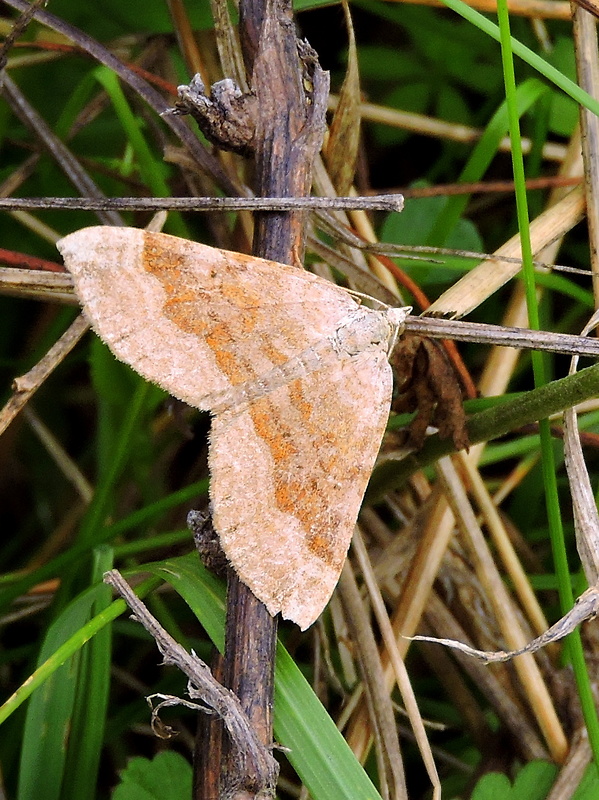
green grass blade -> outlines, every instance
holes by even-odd
[[[576,102],[599,116],[599,101],[580,88],[575,82],[568,78],[544,59],[516,39],[511,36],[511,46],[514,53],[546,79],[564,92]],[[444,4],[450,9],[496,41],[501,42],[499,26],[461,0],[443,0]],[[394,23],[401,24],[401,16],[404,11],[401,7],[369,0],[353,0],[353,4]]]
[[[476,182],[481,180],[496,154],[507,131],[509,122],[508,106],[504,101],[493,115],[480,139],[477,143],[460,175],[458,182]],[[433,229],[429,237],[429,243],[440,247],[446,243],[451,232],[464,212],[470,200],[471,194],[449,197],[444,213]],[[531,79],[524,82],[517,88],[515,100],[519,116],[525,113],[547,92],[547,87],[537,80]]]
[[[94,797],[103,742],[110,684],[111,646],[112,628],[106,624],[88,643],[81,652],[78,687],[70,735],[61,800],[77,800]],[[109,587],[101,583],[103,574],[113,567],[112,549],[102,546],[95,551],[92,583],[99,582],[91,613],[95,616],[108,609],[112,601],[112,594]]]
[[[168,170],[164,161],[156,159],[154,151],[149,147],[142,133],[139,117],[134,114],[129,105],[116,75],[106,67],[102,66],[93,71],[97,79],[102,85],[110,97],[115,111],[122,125],[129,143],[135,154],[140,175],[143,181],[155,197],[168,197],[171,193],[166,178]],[[168,229],[172,234],[188,238],[188,231],[179,213],[170,212],[168,223]]]
[[[289,751],[286,756],[308,789],[313,800],[379,800],[379,794],[308,683],[283,646],[279,642],[276,661],[274,724],[276,740]],[[222,651],[224,642],[225,594],[224,586],[202,567],[196,554],[192,554],[145,567],[165,578],[185,599],[204,627],[217,648]]]
[[[60,797],[66,766],[67,750],[73,717],[73,710],[78,687],[81,655],[78,648],[58,663],[56,653],[65,640],[77,635],[88,620],[102,587],[94,587],[81,595],[65,608],[49,629],[40,652],[38,672],[46,664],[53,661],[54,669],[48,673],[48,679],[42,691],[36,693],[32,699],[27,712],[21,756],[19,776],[18,800],[37,800],[43,796],[45,800],[56,800]]]
[[[83,645],[107,625],[123,613],[127,609],[123,600],[116,600],[105,610],[77,629],[75,633],[66,640],[58,636],[54,637],[54,651],[50,645],[43,652],[45,660],[40,656],[38,668],[34,672],[0,707],[0,725],[38,689],[55,674],[57,670],[81,649]],[[153,578],[136,587],[136,592],[141,598],[158,585],[157,579]],[[83,604],[88,595],[93,595],[89,602],[90,606],[94,597],[100,587],[95,586],[88,590],[73,601],[72,605],[78,603]],[[67,613],[68,606],[63,613]]]
[[[149,390],[149,384],[142,382],[138,387],[132,399],[126,416],[122,423],[121,429],[116,440],[116,448],[109,466],[101,477],[93,498],[80,527],[79,542],[84,543],[93,543],[101,532],[112,496],[115,485],[124,468],[129,456],[132,438],[144,408],[144,404]]]
[[[96,536],[94,544],[86,542],[74,544],[69,549],[41,567],[25,576],[11,579],[11,583],[0,590],[0,608],[6,607],[15,599],[25,593],[35,585],[44,581],[62,574],[66,567],[71,565],[90,552],[93,546],[110,541],[121,534],[139,527],[143,524],[153,521],[170,509],[206,494],[208,489],[208,480],[204,479],[171,494],[129,515],[118,522],[103,529],[101,533]]]
[[[537,300],[535,274],[531,244],[525,174],[516,98],[516,87],[512,48],[515,52],[514,41],[511,36],[507,0],[498,0],[497,6],[501,40],[502,59],[507,102],[510,118],[510,132],[518,219],[529,322],[532,329],[540,329],[540,320]],[[568,564],[558,491],[555,460],[549,420],[542,418],[539,422],[543,478],[545,489],[549,528],[563,614],[572,609],[573,601],[572,586]],[[567,640],[595,763],[599,770],[599,724],[579,631],[575,631]],[[546,385],[546,356],[533,350],[532,360],[535,388]]]

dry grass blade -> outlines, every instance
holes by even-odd
[[[512,442],[517,442],[506,461],[493,463],[482,476],[477,467],[484,445],[472,447],[469,454],[440,460],[436,475],[433,467],[423,470],[427,451],[410,456],[402,466],[393,460],[402,447],[400,436],[392,424],[384,447],[381,468],[390,466],[399,481],[383,481],[377,505],[368,505],[360,519],[365,541],[356,540],[354,564],[359,562],[358,587],[353,573],[345,572],[338,597],[334,598],[318,629],[322,641],[334,630],[336,638],[314,644],[325,652],[314,655],[311,664],[317,674],[317,690],[334,715],[344,708],[334,722],[347,727],[347,740],[359,759],[365,760],[374,739],[381,794],[388,798],[405,800],[407,796],[404,768],[410,784],[415,781],[412,766],[416,761],[418,777],[430,792],[418,753],[398,742],[398,725],[392,700],[398,684],[407,694],[406,706],[413,705],[420,745],[438,797],[441,791],[415,704],[405,684],[406,676],[402,659],[410,646],[408,637],[418,632],[465,642],[464,652],[452,651],[427,643],[413,647],[410,657],[420,668],[411,673],[419,696],[426,704],[428,689],[435,680],[435,716],[444,717],[443,744],[459,738],[480,755],[480,771],[505,767],[506,775],[525,759],[562,760],[568,745],[569,722],[576,720],[575,702],[569,699],[569,676],[557,666],[557,646],[532,658],[528,641],[536,634],[542,634],[537,645],[563,634],[585,614],[597,610],[596,597],[591,593],[584,596],[571,616],[544,633],[548,626],[539,600],[531,587],[537,585],[526,576],[532,572],[551,573],[550,561],[542,546],[531,556],[524,533],[529,516],[508,515],[519,500],[513,486],[538,456],[532,445],[522,460],[520,454],[529,442],[507,425],[511,440],[488,447],[486,465]],[[109,186],[112,194],[151,195],[147,197],[109,199],[102,211],[126,211],[135,226],[143,227],[154,206],[177,207],[179,213],[171,215],[167,224],[182,222],[180,237],[206,239],[212,244],[234,251],[249,252],[254,222],[247,211],[231,213],[232,204],[226,197],[210,200],[227,212],[213,215],[192,213],[212,194],[246,194],[245,181],[255,176],[238,155],[209,152],[198,140],[193,126],[174,116],[159,117],[170,101],[169,86],[183,58],[193,71],[203,72],[206,86],[223,77],[232,78],[245,90],[243,56],[247,56],[245,38],[242,56],[235,24],[236,4],[211,0],[214,28],[201,17],[193,3],[187,10],[179,0],[168,0],[181,54],[173,60],[174,36],[140,34],[101,43],[42,10],[35,10],[24,0],[5,0],[10,7],[23,10],[68,37],[79,46],[69,97],[71,102],[63,118],[68,121],[70,113],[76,121],[68,135],[72,151],[58,148],[50,127],[35,116],[34,110],[25,106],[18,86],[7,79],[7,95],[16,113],[19,108],[32,144],[24,142],[37,153],[0,186],[0,195],[39,194],[36,172],[29,187],[22,184],[36,167],[40,152],[49,152],[83,195],[102,199],[93,181],[88,190],[82,165],[90,164],[102,187]],[[472,229],[472,238],[464,237],[464,253],[492,248],[512,234],[514,228],[508,197],[494,198],[480,182],[462,188],[454,185],[457,163],[470,143],[479,140],[485,114],[470,106],[471,95],[477,95],[478,74],[460,75],[460,59],[453,60],[446,76],[452,92],[438,92],[443,101],[433,109],[440,117],[462,91],[459,82],[464,80],[464,113],[452,117],[472,123],[463,125],[390,107],[360,102],[360,80],[366,96],[401,105],[408,94],[405,84],[391,86],[383,72],[391,73],[394,64],[376,64],[366,42],[367,27],[359,27],[364,6],[355,6],[357,47],[348,16],[350,46],[347,71],[340,98],[329,98],[329,108],[334,108],[328,145],[328,170],[322,160],[317,161],[312,191],[332,197],[338,192],[352,194],[361,118],[366,124],[365,150],[360,152],[360,192],[371,195],[379,185],[382,192],[423,177],[440,184],[427,190],[429,194],[445,191],[481,190],[451,235]],[[343,273],[349,285],[391,304],[397,304],[398,285],[417,288],[425,299],[439,295],[439,284],[449,285],[454,262],[408,262],[405,284],[400,270],[388,265],[390,257],[405,258],[387,244],[377,248],[374,221],[356,204],[353,211],[341,208],[337,206],[330,214],[315,214],[315,229],[323,216],[333,224],[321,228],[326,236],[339,231],[342,244],[331,246],[313,235],[310,251],[325,262],[316,264],[314,270],[330,278],[333,269]],[[149,465],[133,447],[128,457],[133,467],[110,497],[110,513],[121,514],[125,522],[150,497],[160,481],[174,493],[208,472],[200,451],[206,440],[196,439],[193,467],[178,480],[165,470],[166,459],[181,448],[175,426],[169,427],[163,413],[147,427],[153,437],[151,451],[156,454],[163,441],[170,448],[163,461]],[[504,320],[520,331],[500,331],[497,326],[476,327],[431,317],[409,320],[408,326],[424,335],[448,338],[454,334],[472,342],[497,343],[520,348],[535,346],[539,339],[550,349],[581,351],[579,337],[528,333],[520,282],[515,280],[506,318],[501,316],[509,293],[505,289],[485,307],[495,314],[493,322]],[[119,122],[107,94],[88,103],[73,91],[80,85],[82,98],[91,81],[90,56],[114,71],[128,84],[127,100],[142,117],[142,133],[157,165],[165,144],[170,155],[165,166],[165,186],[178,195],[193,195],[169,200],[168,196],[151,197],[153,190],[140,177],[138,156]],[[520,242],[515,236],[435,301],[429,313],[460,317],[472,311],[520,271]],[[599,573],[599,521],[588,489],[573,417],[566,420],[566,446],[569,471],[576,470],[573,486],[577,533],[589,576],[595,581]],[[545,270],[551,269],[559,244],[555,239],[570,231],[584,215],[586,201],[593,216],[593,194],[580,186],[538,217],[533,224],[534,247]],[[583,172],[576,160],[577,140],[573,136],[568,146],[555,142],[571,134],[550,127],[546,143],[529,140],[526,145],[540,173],[534,184],[537,203],[546,188],[573,180]],[[28,436],[41,453],[40,441],[60,466],[56,471],[69,494],[57,528],[73,530],[72,520],[89,498],[89,488],[65,455],[74,451],[90,467],[90,455],[55,441],[48,431],[32,417],[36,436]],[[519,352],[496,348],[483,368],[480,347],[463,347],[465,359],[475,351],[472,385],[481,370],[480,393],[497,395],[528,388],[527,376],[513,375]],[[63,355],[86,332],[86,321],[82,317],[32,372],[17,380],[18,390],[0,415],[0,431],[7,426]],[[70,278],[4,269],[0,274],[0,292],[71,302]],[[570,330],[575,310],[571,299],[588,302],[584,275],[544,281],[559,301],[551,304],[546,327]],[[404,8],[401,26],[410,24],[411,45],[422,45],[422,54],[434,54],[431,42],[423,33],[435,19],[435,36],[448,20],[427,9]],[[272,124],[287,120],[287,110],[277,100],[267,80],[278,60],[268,53],[254,61],[260,37],[249,43],[250,61],[256,63],[265,89],[262,99],[272,113]],[[509,0],[512,11],[526,15],[546,13],[548,17],[570,19],[569,5],[558,0]],[[504,647],[503,658],[509,647],[525,653],[512,665],[498,664],[490,669],[467,654]],[[98,120],[118,134],[110,148],[84,149],[93,138]],[[304,73],[297,80],[283,79],[285,89],[303,84],[300,108],[313,109],[312,88]],[[145,538],[136,531],[123,537],[123,545],[143,565]],[[41,219],[76,226],[77,215],[65,207],[75,198],[66,198],[61,213],[47,214],[47,206],[40,215]],[[102,382],[113,384],[107,365],[93,362],[95,383],[100,389],[98,409],[103,414]],[[143,67],[157,74],[145,80],[125,62],[153,51],[156,55]],[[19,218],[41,237],[53,242],[56,232],[30,215]],[[291,258],[298,264],[302,259],[302,234],[297,235],[288,253],[267,255],[281,261]],[[52,536],[54,551],[39,547],[27,566],[36,566],[54,556],[63,544]],[[442,208],[445,197],[419,197],[407,202],[420,203],[428,224],[427,209]],[[266,179],[272,171],[272,153],[278,154],[278,149],[266,147],[257,173]],[[588,762],[588,752],[582,744],[569,766],[580,781],[580,765]],[[310,670],[310,658],[304,655],[312,642],[303,638],[292,657]],[[33,310],[45,325],[65,310],[38,306]],[[578,230],[570,236],[578,248],[569,249],[560,260],[582,262]],[[377,215],[375,223],[383,221],[382,238],[394,239],[390,234],[398,217]],[[67,416],[74,402],[82,409],[90,391],[68,393]],[[66,60],[77,48],[62,45],[63,50],[41,52],[43,57]],[[265,680],[246,681],[248,703],[252,704]],[[386,36],[393,6],[386,5],[377,23]],[[314,8],[299,18],[300,25],[310,40],[311,15],[321,13]],[[339,54],[347,46],[343,32],[336,43],[339,51],[327,53],[331,64],[340,63]],[[256,215],[264,235],[266,219],[284,218],[279,209]],[[504,170],[506,159],[501,155],[493,164],[493,177],[510,178]],[[378,157],[378,138],[393,141],[393,151],[382,149],[382,158],[377,164],[370,151]],[[510,490],[510,508],[500,510],[490,497],[505,497]],[[401,51],[402,64],[415,72],[419,60],[409,63],[409,48]],[[591,338],[585,340],[586,353],[598,355],[599,342]],[[4,439],[9,448],[22,429],[28,434],[31,426],[13,426],[14,440],[9,436]],[[587,143],[587,162],[599,163],[592,140]],[[438,760],[441,780],[449,775],[450,762]],[[251,655],[254,628],[246,623],[247,647]],[[395,128],[379,138],[380,128],[368,127],[370,122]],[[307,183],[289,190],[290,195],[311,191]],[[34,251],[36,241],[27,230],[29,238],[22,249]],[[181,519],[178,510],[166,522],[175,528]],[[494,0],[473,0],[475,4],[495,9]],[[419,232],[413,239],[419,247],[429,240]],[[407,463],[411,472],[406,480],[400,485],[402,470]],[[492,190],[511,188],[506,181],[497,181]],[[284,194],[288,191],[278,187],[264,190],[269,194]],[[596,77],[594,70],[586,87],[592,94]],[[439,59],[434,66],[440,76],[446,66]],[[485,94],[489,105],[502,97],[500,88],[495,98]],[[44,144],[41,148],[30,134],[34,129]],[[413,106],[421,110],[434,107],[427,101]],[[360,667],[362,682],[356,687],[356,664]],[[322,746],[314,761],[330,755]],[[318,102],[322,111],[327,102],[323,90]],[[540,525],[541,512],[536,511],[532,527]],[[295,646],[298,640],[290,633],[285,643]],[[422,137],[434,137],[438,140],[432,148],[427,138],[422,146]],[[563,163],[559,176],[554,177],[555,162]],[[11,132],[10,146],[23,144]],[[193,418],[194,432],[206,422]],[[511,144],[505,138],[500,149],[507,153]],[[479,432],[479,440],[488,440],[488,429]],[[417,163],[414,154],[418,148],[425,158]],[[70,160],[73,153],[83,153],[80,162]],[[430,84],[431,99],[438,89],[433,80]],[[0,204],[6,214],[13,199]],[[435,147],[444,153],[445,160],[436,158]],[[403,139],[410,137],[409,147],[402,151]],[[526,112],[537,120],[537,107]],[[490,536],[490,546],[483,540],[483,531]],[[342,603],[350,631],[343,623]],[[301,209],[296,216],[306,218],[309,214]],[[97,370],[107,368],[108,380]],[[373,628],[371,619],[375,614],[379,624]],[[349,691],[354,691],[350,701],[343,702]],[[358,58],[365,71],[358,75]],[[77,369],[76,381],[80,381],[83,370]],[[65,190],[59,183],[53,195]],[[250,2],[254,13],[261,4]],[[18,249],[21,242],[4,244]],[[290,169],[294,176],[302,162]],[[86,421],[93,409],[85,407]],[[250,38],[261,28],[259,24],[250,33]],[[527,473],[531,482],[537,479],[534,473]],[[337,8],[335,24],[339,28],[339,12]],[[24,73],[14,71],[13,81]],[[16,199],[24,205],[28,198],[22,197]],[[52,422],[51,431],[62,430]],[[422,0],[433,6],[438,0]],[[138,99],[147,101],[149,112]],[[271,232],[273,246],[278,234]],[[7,260],[12,267],[24,265]],[[484,64],[491,75],[491,62]],[[579,58],[586,53],[582,43]],[[298,437],[289,437],[297,447]],[[478,56],[484,60],[486,54],[480,50]],[[297,773],[309,782],[296,765]],[[587,179],[595,173],[587,169]],[[294,709],[301,717],[303,708]],[[291,15],[291,3],[285,4]],[[47,248],[40,253],[47,257]],[[27,339],[21,335],[19,344]]]
[[[395,674],[395,680],[398,687],[420,751],[433,787],[433,800],[441,800],[441,785],[422,719],[405,665],[399,652],[390,621],[363,541],[358,528],[354,534],[352,547],[363,575],[378,626],[380,630],[387,653]]]
[[[394,716],[388,692],[385,687],[380,659],[369,618],[359,591],[350,562],[346,561],[337,587],[343,602],[346,621],[356,647],[358,660],[361,668],[363,685],[371,715],[372,728],[377,742],[377,758],[387,786],[389,797],[395,800],[408,800],[401,754]]]
[[[94,490],[92,486],[58,440],[33,409],[29,406],[23,409],[23,413],[29,425],[35,433],[54,462],[63,475],[72,483],[81,499],[85,504],[89,504],[92,499]]]
[[[446,315],[455,318],[464,316],[476,308],[518,273],[520,268],[514,263],[485,261],[468,273],[437,299],[427,310],[428,314]],[[559,202],[545,211],[532,222],[530,232],[533,253],[537,253],[570,230],[583,218],[585,207],[583,188],[575,188]],[[520,236],[516,235],[497,250],[497,255],[520,258]]]
[[[45,4],[45,0],[34,0],[27,9],[22,12],[13,25],[9,34],[4,40],[0,48],[0,70],[4,70],[7,62],[7,56],[11,48],[27,27],[33,17],[36,10]]]
[[[244,93],[248,91],[246,76],[238,33],[232,22],[229,9],[226,3],[211,0],[211,8],[214,21],[215,36],[223,75],[234,80]]]
[[[483,536],[462,484],[449,459],[440,459],[438,466],[438,475],[445,488],[445,494],[455,516],[460,530],[470,549],[477,574],[482,585],[486,587],[486,595],[493,608],[495,616],[504,637],[512,648],[521,648],[526,646],[527,636],[518,623],[513,605]],[[567,740],[547,688],[539,670],[531,655],[527,655],[515,664],[521,681],[526,688],[528,700],[544,735],[549,748],[556,760],[562,761],[567,751]]]
[[[10,268],[1,268],[0,273],[0,294],[55,301],[71,305],[78,305],[79,301],[74,293],[72,278],[64,273],[51,273],[40,270],[29,270]]]
[[[526,759],[547,759],[549,755],[539,736],[538,728],[522,706],[519,693],[514,691],[512,684],[505,672],[500,668],[488,669],[482,661],[475,659],[459,650],[453,650],[452,655],[472,682],[487,699],[518,744],[519,750]],[[437,593],[432,591],[424,618],[428,626],[437,632],[449,634],[454,641],[468,642],[468,634],[443,602]]]
[[[203,78],[206,78],[204,67],[198,46],[184,3],[180,0],[168,0],[169,11],[173,22],[179,46],[190,75],[198,73],[202,74]]]
[[[575,793],[582,780],[587,767],[591,759],[591,751],[586,730],[579,729],[573,737],[570,752],[546,800],[569,800]]]
[[[599,254],[597,248],[599,241],[599,118],[588,110],[581,107],[580,117],[582,149],[585,178],[586,216],[591,247],[590,252],[591,267],[594,275],[593,282],[595,297],[599,297]],[[599,62],[596,20],[591,14],[574,4],[573,11],[573,29],[579,86],[593,94],[599,90]]]
[[[514,590],[534,630],[541,634],[547,627],[547,622],[544,614],[530,584],[528,577],[509,537],[498,510],[490,495],[480,474],[468,458],[460,458],[460,468],[464,470],[469,485],[478,506],[483,515],[484,521],[500,556],[508,575],[514,586]]]
[[[483,135],[481,130],[465,125],[435,118],[424,115],[366,102],[362,102],[359,107],[360,116],[363,121],[375,122],[437,139],[468,143],[474,143]],[[546,142],[543,147],[542,153],[545,160],[561,163],[565,156],[566,150],[565,146],[556,142]],[[509,137],[505,137],[500,143],[499,147],[502,152],[511,152],[511,143]],[[329,95],[329,109],[335,111],[340,101],[339,97],[335,95]],[[523,138],[523,153],[529,153],[532,148],[532,140]],[[550,0],[551,4],[555,4],[554,0]]]
[[[163,97],[134,71],[124,64],[96,40],[52,14],[39,9],[34,15],[37,20],[51,29],[66,36],[97,60],[111,69],[137,92],[158,115],[167,110],[167,105]],[[242,193],[240,188],[225,172],[216,158],[209,153],[185,122],[174,116],[164,117],[165,122],[185,146],[194,159],[218,182],[222,189],[234,196]],[[21,10],[27,9],[30,5],[24,0],[3,0],[8,6]]]
[[[575,408],[564,410],[564,454],[573,506],[575,531],[578,551],[587,581],[591,587],[597,587],[599,583],[599,515],[596,505],[595,497],[585,463],[578,428],[578,418]],[[599,322],[599,312],[596,312],[583,330],[583,335],[587,335]],[[570,367],[570,375],[576,371],[578,358],[574,357]]]

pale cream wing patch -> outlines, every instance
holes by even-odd
[[[251,382],[298,355],[337,329],[339,322],[358,306],[344,290],[310,273],[291,267],[218,249],[163,234],[150,233],[139,229],[100,226],[84,229],[62,239],[57,245],[75,282],[75,288],[94,330],[118,358],[176,397],[198,408],[210,409],[211,396]]]
[[[344,562],[363,495],[377,455],[388,417],[392,388],[392,374],[384,349],[374,348],[351,358],[341,358],[331,347],[325,369],[310,374],[309,379],[297,379],[252,403],[239,413],[232,409],[217,416],[213,422],[210,453],[211,487],[215,525],[228,558],[244,583],[264,602],[272,614],[280,613],[305,629],[320,615],[335,587]]]

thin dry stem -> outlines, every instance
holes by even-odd
[[[64,359],[90,327],[86,319],[81,313],[67,330],[36,365],[25,374],[15,379],[14,383],[15,391],[0,412],[0,436],[8,426],[50,374]]]
[[[586,215],[589,238],[590,261],[593,272],[593,286],[596,304],[599,300],[599,118],[589,110],[581,107],[580,114],[582,149],[585,178]],[[599,63],[596,18],[573,3],[572,19],[578,79],[579,86],[596,97],[599,90]]]
[[[468,458],[460,457],[460,468],[464,470],[472,492],[477,504],[483,515],[485,523],[504,565],[507,573],[514,586],[514,590],[534,630],[540,635],[548,626],[547,620],[533,591],[526,573],[515,551],[496,506],[492,499],[480,474]]]
[[[487,588],[486,595],[494,610],[495,616],[502,632],[511,649],[518,649],[526,646],[529,637],[521,629],[512,608],[512,603],[479,527],[462,484],[449,459],[441,459],[438,465],[438,475],[445,487],[445,493],[461,531],[470,548],[479,580]],[[527,691],[527,698],[542,730],[553,757],[559,762],[564,760],[568,747],[567,740],[549,694],[536,663],[530,654],[514,663],[520,678]]]
[[[405,707],[430,779],[433,786],[433,800],[440,800],[441,794],[441,785],[425,730],[424,725],[404,662],[399,652],[391,624],[363,541],[358,528],[354,534],[352,545],[366,584],[373,609],[389,658],[402,699]]]
[[[429,116],[378,105],[372,103],[362,102],[359,106],[360,115],[363,120],[387,125],[417,134],[464,143],[474,143],[480,139],[483,134],[482,130],[461,124],[449,122]],[[546,142],[543,147],[542,152],[543,158],[549,161],[561,162],[565,157],[566,149],[564,145],[554,142]],[[511,141],[506,135],[499,144],[499,151],[511,153]],[[527,155],[531,150],[532,144],[530,139],[524,137],[522,141],[523,152]],[[339,100],[338,96],[330,95],[328,106],[330,110],[336,110]],[[551,0],[551,5],[555,5],[555,0]]]
[[[359,592],[351,565],[348,560],[343,568],[338,587],[344,606],[346,621],[357,649],[358,660],[361,666],[362,678],[365,694],[369,701],[373,730],[378,741],[377,755],[383,759],[384,773],[393,798],[399,800],[407,797],[403,767],[396,725],[389,695],[384,683],[380,658],[369,619]]]

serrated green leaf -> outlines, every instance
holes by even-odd
[[[112,796],[112,800],[180,800],[191,797],[192,783],[192,767],[181,755],[174,751],[166,751],[158,754],[151,760],[141,757],[137,757],[130,760],[126,768],[120,775],[121,783],[116,787]]]

